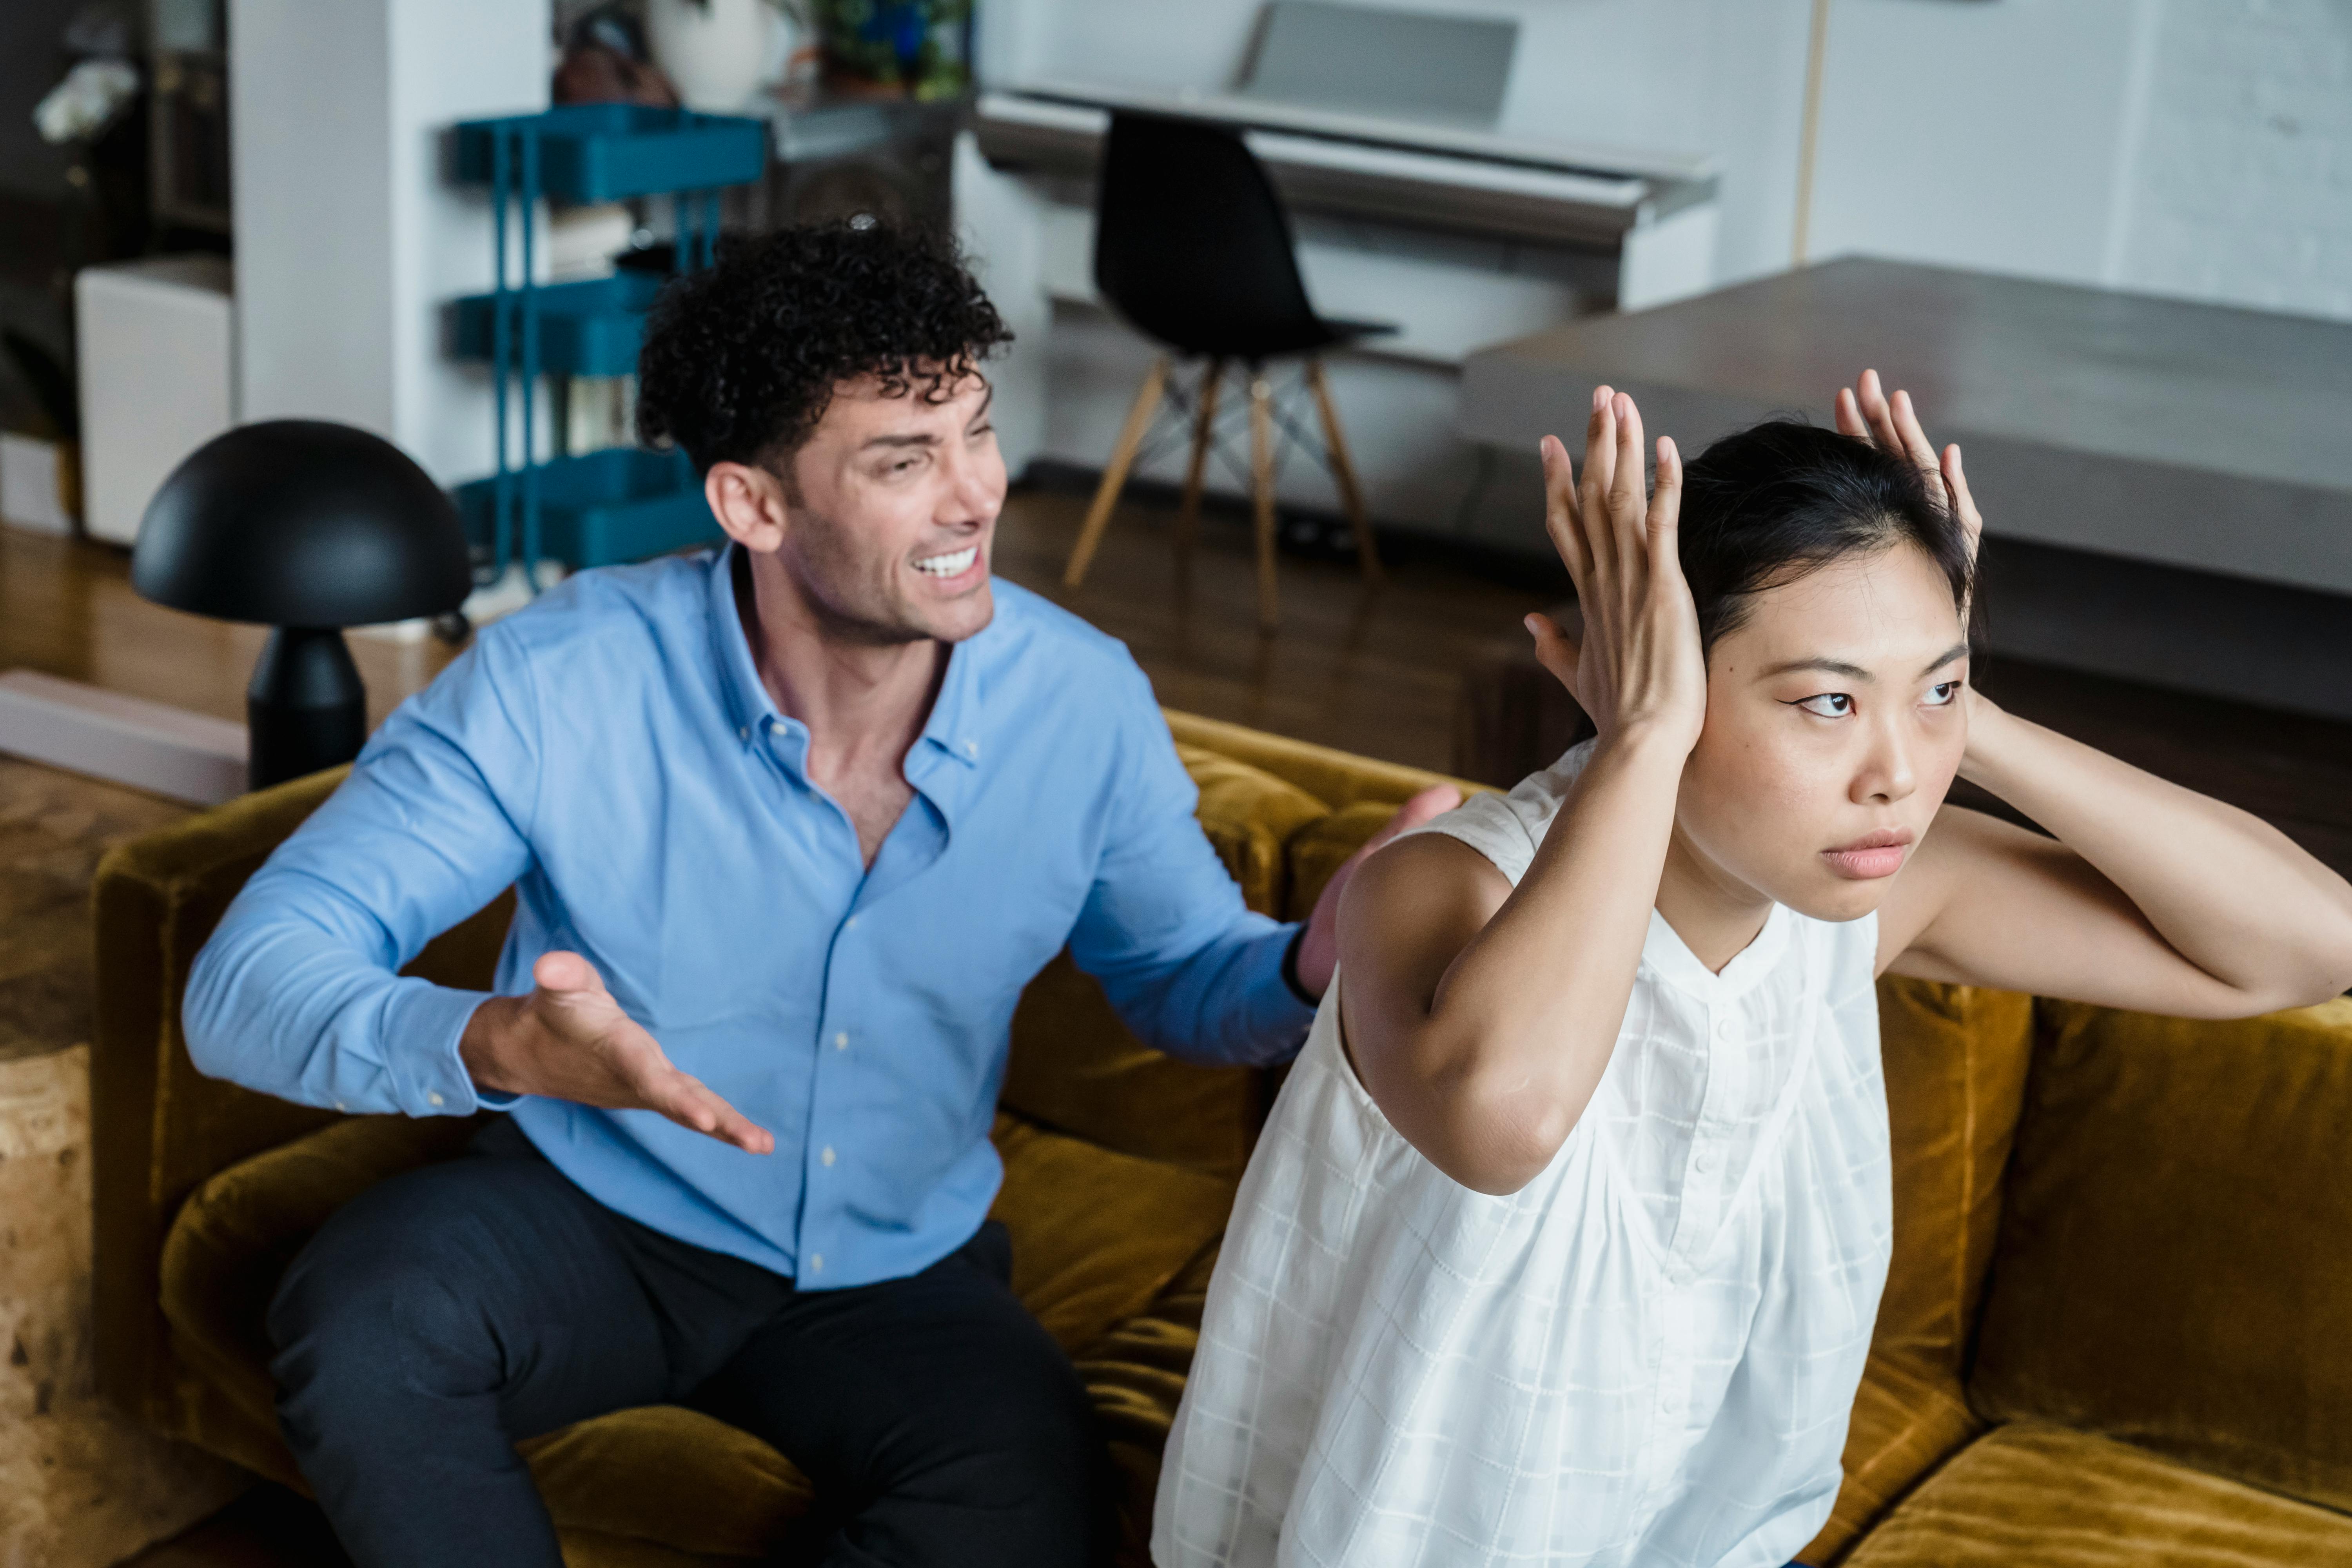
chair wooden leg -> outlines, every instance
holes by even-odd
[[[1255,540],[1260,628],[1273,633],[1280,624],[1276,581],[1274,449],[1270,385],[1264,374],[1253,366],[1250,384],[1253,484],[1255,506]]]
[[[1066,588],[1075,590],[1081,586],[1119,497],[1136,453],[1162,396],[1169,367],[1166,356],[1157,357],[1144,377],[1086,518],[1062,579]]]
[[[1222,358],[1212,358],[1201,388],[1191,453],[1177,523],[1175,540],[1180,561],[1189,565],[1195,539],[1206,464],[1213,445],[1214,423],[1226,362]]]
[[[1307,375],[1318,406],[1334,476],[1358,545],[1360,566],[1366,582],[1379,583],[1383,574],[1367,517],[1358,479],[1334,402],[1330,395],[1320,358],[1307,360]]]

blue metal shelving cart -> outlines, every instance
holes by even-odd
[[[719,531],[683,455],[626,447],[536,460],[536,389],[541,374],[620,376],[634,372],[645,319],[664,278],[625,270],[604,279],[550,285],[534,280],[535,211],[541,196],[587,203],[668,195],[677,215],[674,266],[678,273],[710,263],[718,242],[719,189],[761,177],[769,132],[765,121],[616,104],[565,106],[539,114],[470,122],[457,127],[456,167],[458,179],[491,187],[495,215],[495,289],[456,301],[455,352],[492,364],[496,388],[497,471],[454,492],[489,582],[502,577],[512,563],[555,559],[574,569],[642,558],[717,538]],[[509,281],[509,222],[519,223],[519,277]]]

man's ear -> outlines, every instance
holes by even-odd
[[[770,553],[781,547],[790,525],[791,512],[781,480],[764,468],[728,461],[712,464],[705,478],[705,497],[719,523],[731,540],[756,552]]]

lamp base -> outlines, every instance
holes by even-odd
[[[352,761],[359,754],[367,734],[365,689],[339,629],[288,626],[274,628],[256,665],[247,695],[249,730],[248,783],[256,790]]]

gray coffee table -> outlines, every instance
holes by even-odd
[[[1604,380],[1634,395],[1653,432],[1674,434],[1690,454],[1722,433],[1787,410],[1827,423],[1833,392],[1868,365],[1914,394],[1933,437],[1961,442],[1986,516],[1993,645],[2029,657],[2286,707],[2352,718],[2352,325],[1878,260],[1842,259],[1640,313],[1596,317],[1476,353],[1465,363],[1456,418],[1471,441],[1525,452],[1546,432],[1575,441],[1591,386]]]

